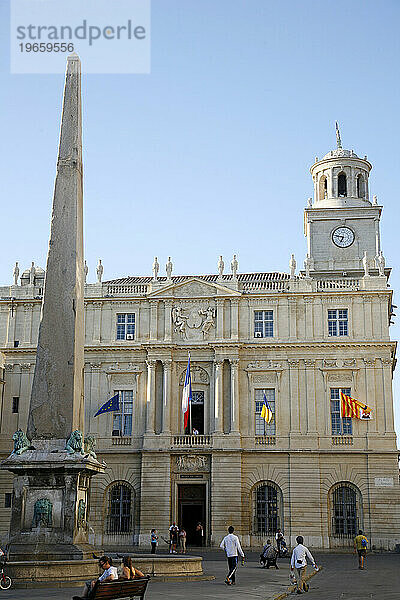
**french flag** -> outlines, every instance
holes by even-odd
[[[183,390],[182,401],[182,410],[184,417],[184,429],[186,429],[189,420],[190,404],[192,400],[191,376],[190,369],[190,354],[189,354],[187,370],[186,371],[185,381]]]

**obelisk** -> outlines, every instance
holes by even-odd
[[[74,561],[74,573],[79,580],[91,567],[92,548],[88,545],[89,517],[88,513],[90,480],[93,475],[104,472],[104,466],[99,463],[93,450],[93,437],[84,445],[84,409],[83,386],[84,351],[84,285],[83,218],[82,127],[81,100],[81,65],[78,55],[72,54],[67,61],[59,149],[53,200],[50,236],[42,310],[34,375],[26,435],[20,430],[13,435],[14,451],[0,466],[14,473],[12,512],[10,526],[10,565],[14,577],[28,579],[33,560],[44,561],[43,578],[47,580],[53,560]],[[54,567],[55,578],[60,578],[59,565]],[[39,571],[35,571],[35,578],[39,577]]]
[[[56,179],[54,191],[51,226],[42,311],[28,422],[27,437],[38,447],[38,440],[52,440],[52,446],[65,446],[65,441],[75,429],[83,432],[84,416],[83,388],[84,348],[84,301],[83,207],[82,121],[81,104],[81,64],[78,56],[74,54],[68,57],[66,75]]]

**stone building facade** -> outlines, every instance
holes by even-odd
[[[165,538],[172,520],[186,528],[190,544],[201,542],[195,528],[199,521],[204,525],[203,543],[216,545],[232,522],[246,545],[257,545],[280,526],[291,543],[300,532],[311,546],[331,548],[349,544],[359,526],[366,531],[373,547],[391,548],[399,542],[400,494],[393,412],[392,383],[396,346],[388,334],[393,296],[381,248],[379,223],[383,206],[368,198],[370,163],[339,147],[311,166],[315,190],[303,213],[307,248],[304,270],[298,272],[292,255],[289,273],[239,273],[235,256],[228,275],[220,258],[217,275],[173,276],[171,260],[166,265],[167,276],[160,276],[157,258],[153,266],[153,276],[103,281],[103,265],[97,268],[97,283],[85,285],[85,379],[86,433],[96,437],[98,456],[108,464],[106,471],[92,482],[89,523],[92,541],[104,548],[148,546],[150,528],[157,528]],[[20,276],[17,264],[13,285],[0,287],[0,346],[4,369],[0,429],[0,454],[4,458],[12,449],[11,436],[17,428],[26,428],[45,273],[33,265]],[[340,417],[339,396],[341,389],[368,404],[375,418],[368,422]],[[11,475],[0,471],[0,538],[6,539],[13,491]],[[193,400],[191,411],[191,430],[184,431],[181,398],[189,351],[191,356]],[[100,406],[118,391],[121,411],[93,417]],[[269,426],[260,416],[264,393],[275,415]]]

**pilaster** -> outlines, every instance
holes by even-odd
[[[230,416],[231,420],[230,425],[230,433],[239,434],[239,380],[238,376],[239,366],[239,359],[230,359],[231,373],[231,399]]]
[[[155,375],[156,361],[150,359],[146,360],[147,368],[147,381],[146,404],[146,434],[154,434],[155,400]]]

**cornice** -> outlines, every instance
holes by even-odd
[[[85,345],[84,352],[119,352],[123,351],[134,352],[138,352],[163,349],[185,351],[193,349],[196,350],[208,350],[212,349],[219,350],[239,349],[244,351],[251,350],[290,349],[305,349],[308,351],[316,349],[357,348],[382,348],[396,351],[397,347],[397,342],[392,340],[382,341],[377,340],[341,341],[334,342],[331,340],[322,340],[286,341],[276,342],[267,341],[265,337],[263,341],[255,343],[253,341],[249,342],[245,340],[234,342],[228,339],[226,341],[189,343],[182,344],[159,342],[161,343],[150,343],[144,342],[137,345],[128,344],[122,345]],[[0,352],[9,356],[20,356],[26,354],[36,353],[36,346],[22,348],[20,347],[16,348],[0,347]]]

